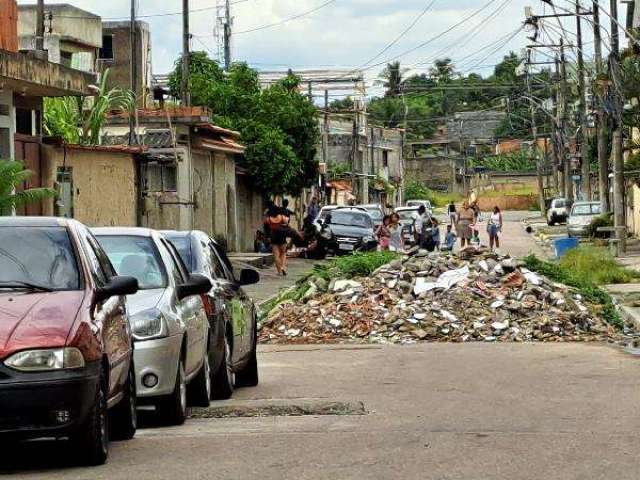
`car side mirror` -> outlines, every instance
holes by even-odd
[[[256,284],[260,281],[260,277],[259,273],[255,270],[251,269],[242,269],[240,273],[240,281],[239,279],[240,284],[244,286],[247,285],[251,285]]]
[[[115,296],[136,294],[139,289],[138,279],[130,276],[113,276],[106,286],[96,289],[95,297],[97,302],[101,302]]]
[[[205,276],[198,274],[191,274],[186,283],[176,286],[176,293],[178,300],[182,300],[190,296],[206,294],[212,289],[212,282]]]

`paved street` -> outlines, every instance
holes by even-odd
[[[14,468],[18,474],[6,478],[71,479],[102,479],[125,478],[148,479],[202,478],[321,479],[327,478],[504,479],[636,479],[640,440],[640,420],[637,415],[639,362],[636,358],[607,346],[535,344],[427,344],[409,347],[270,347],[261,349],[262,382],[258,388],[238,391],[236,399],[284,398],[293,403],[302,398],[362,400],[369,415],[355,416],[246,418],[191,420],[184,427],[141,430],[132,442],[114,444],[108,465],[92,469],[63,468],[67,451],[63,443],[55,450],[33,446],[5,456],[4,469]]]
[[[132,442],[114,443],[108,465],[91,469],[74,467],[66,443],[41,442],[7,449],[1,467],[7,478],[68,479],[104,479],[125,478],[148,479],[239,479],[250,478],[273,479],[377,478],[432,479],[636,479],[640,440],[640,419],[637,414],[639,358],[608,345],[568,344],[423,344],[411,346],[263,346],[260,351],[261,384],[256,388],[240,389],[226,405],[242,405],[250,410],[253,402],[295,406],[316,401],[363,402],[367,415],[270,416],[258,418],[191,419],[182,427],[140,429]],[[524,214],[509,214],[504,236],[506,252],[527,253],[534,245],[519,223]],[[264,274],[258,295],[264,298],[276,288],[276,279]],[[294,267],[303,270],[303,262]]]

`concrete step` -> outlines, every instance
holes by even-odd
[[[231,262],[241,267],[247,267],[248,266],[259,269],[268,268],[274,264],[274,256],[270,253],[263,254],[251,252],[235,252],[228,255]]]

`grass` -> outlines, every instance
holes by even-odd
[[[532,187],[522,187],[506,190],[486,190],[481,192],[478,196],[493,198],[497,197],[512,196],[529,196],[537,194],[537,190]]]
[[[601,281],[613,278],[619,278],[626,279],[627,272],[616,264],[614,268],[609,264],[609,260],[603,252],[594,253],[590,252],[584,253],[579,251],[587,249],[579,248],[576,253],[572,252],[575,256],[573,260],[563,260],[563,262],[549,262],[541,260],[534,255],[527,256],[524,260],[528,269],[541,273],[553,281],[576,288],[583,297],[591,302],[602,306],[602,314],[605,321],[618,328],[622,328],[624,323],[613,303],[611,296],[597,284],[596,280]],[[586,273],[584,269],[591,265],[593,270],[608,270],[608,274],[595,274],[594,271]],[[606,261],[608,266],[593,265],[597,258]],[[579,265],[575,269],[572,265]]]
[[[629,283],[640,277],[640,273],[634,271],[620,266],[616,261],[604,248],[591,246],[585,246],[570,250],[560,259],[559,263],[562,268],[567,271],[578,277],[596,285],[602,285],[624,283]]]
[[[362,277],[371,275],[375,270],[397,258],[399,254],[387,251],[375,252],[355,253],[352,255],[335,258],[324,264],[315,266],[313,274],[328,281],[335,278],[348,279],[356,277]]]

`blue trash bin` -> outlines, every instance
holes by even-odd
[[[578,247],[579,243],[579,239],[570,237],[568,238],[564,238],[558,239],[554,241],[555,253],[557,258],[560,258],[565,255],[568,250]]]

